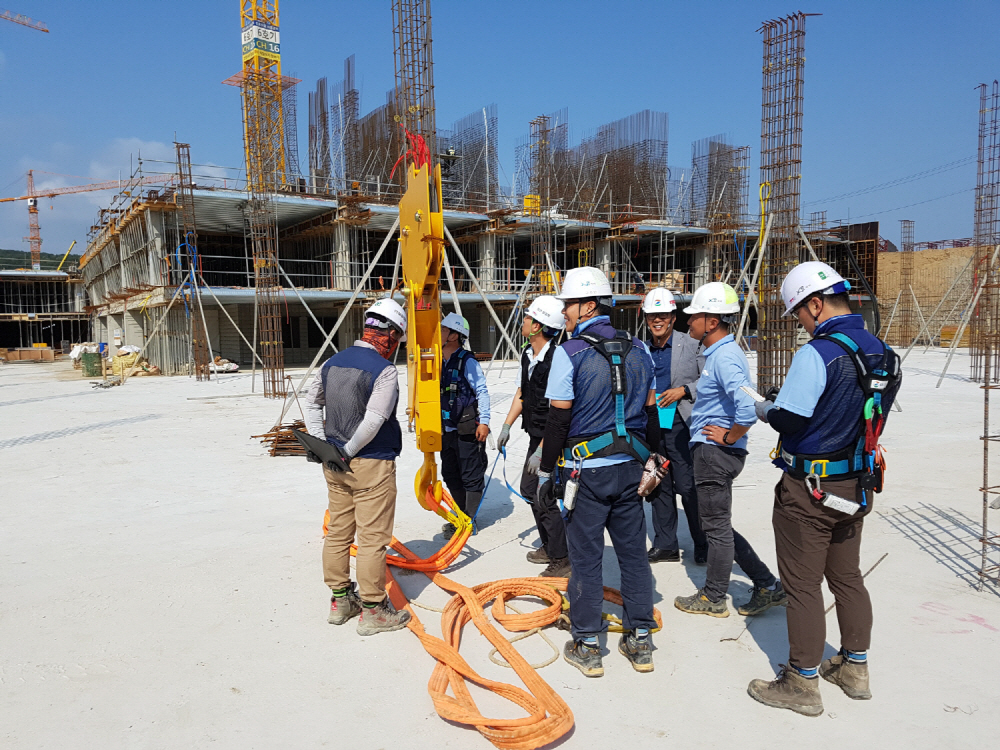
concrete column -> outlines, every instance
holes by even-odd
[[[164,256],[163,235],[163,212],[148,210],[146,212],[149,241],[147,246],[148,262],[148,274],[147,283],[152,286],[157,286],[161,284],[161,261]]]
[[[333,244],[333,272],[335,289],[353,291],[355,284],[354,274],[352,274],[350,264],[350,227],[342,222],[334,225]]]
[[[479,266],[477,271],[479,283],[484,292],[496,291],[496,236],[492,234],[483,234],[478,238]]]
[[[710,250],[707,244],[694,249],[694,275],[692,292],[700,286],[706,284],[711,280],[710,275]]]

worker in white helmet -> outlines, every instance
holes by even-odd
[[[537,474],[542,452],[542,442],[549,410],[549,400],[544,396],[554,353],[558,345],[556,339],[565,327],[562,301],[553,296],[543,295],[532,301],[524,316],[521,332],[528,342],[521,355],[520,368],[520,382],[497,440],[497,447],[503,450],[510,438],[510,428],[518,417],[522,416],[522,427],[530,437],[519,489],[522,496],[529,500],[542,546],[527,553],[527,561],[546,565],[540,576],[563,578],[569,576],[570,571],[564,522],[556,502],[549,502],[543,506],[536,497],[538,482]]]
[[[744,467],[747,454],[747,432],[757,420],[753,398],[741,388],[751,386],[747,359],[729,331],[739,311],[739,299],[734,289],[723,282],[711,282],[700,287],[694,292],[691,303],[684,311],[688,315],[689,335],[704,347],[705,366],[697,388],[697,399],[692,410],[690,426],[693,467],[699,506],[699,519],[709,545],[705,585],[692,595],[675,598],[675,606],[684,612],[728,618],[730,612],[726,598],[734,560],[754,583],[751,600],[737,609],[741,615],[754,615],[785,603],[786,597],[780,583],[757,555],[745,538],[732,528],[732,484]]]
[[[323,547],[324,578],[332,593],[328,622],[339,626],[360,614],[356,632],[364,636],[403,628],[411,618],[407,611],[396,611],[386,595],[386,549],[392,538],[396,498],[395,461],[402,449],[401,429],[396,414],[399,396],[398,373],[391,360],[399,344],[406,339],[407,315],[400,305],[388,297],[377,301],[366,310],[362,338],[326,360],[303,398],[305,421],[309,434],[334,446],[341,460],[324,464],[329,500],[329,523]],[[356,586],[350,579],[351,545],[357,541]],[[322,462],[316,455],[309,455],[310,460]]]
[[[689,421],[697,390],[697,382],[704,364],[698,343],[685,333],[675,333],[674,326],[676,319],[676,302],[670,290],[660,287],[650,291],[643,300],[642,307],[649,336],[647,343],[655,368],[657,399],[663,448],[670,463],[669,474],[648,498],[652,508],[653,544],[647,555],[650,562],[680,562],[680,553],[677,535],[678,515],[675,495],[680,494],[693,544],[693,556],[695,564],[705,564],[707,560],[707,542],[700,526],[690,447]]]
[[[828,264],[812,260],[791,269],[780,288],[787,315],[794,316],[813,338],[795,354],[780,390],[757,404],[757,415],[780,434],[775,463],[783,472],[775,490],[773,519],[778,567],[788,597],[787,622],[790,651],[788,661],[775,680],[753,680],[748,687],[750,695],[762,703],[811,716],[823,714],[819,677],[839,686],[851,699],[870,699],[867,651],[870,645],[873,619],[871,600],[858,564],[865,516],[872,510],[872,492],[881,491],[882,469],[878,455],[878,439],[901,383],[899,356],[865,329],[863,318],[851,312],[848,282]],[[841,647],[838,655],[821,662],[826,646],[826,607],[821,586],[824,577],[835,600]]]
[[[485,475],[488,463],[484,444],[490,432],[490,399],[483,370],[473,355],[464,347],[470,333],[468,321],[453,311],[443,318],[441,331],[442,349],[441,392],[443,433],[441,454],[442,477],[458,507],[475,521],[485,487]],[[457,529],[450,522],[441,527],[445,537],[450,539]]]
[[[625,331],[617,331],[609,320],[614,298],[607,277],[598,268],[586,267],[568,271],[560,292],[569,339],[558,347],[554,355],[545,395],[550,402],[539,472],[538,496],[543,503],[556,496],[555,483],[561,486],[569,556],[573,574],[568,583],[572,637],[563,650],[564,659],[590,678],[604,675],[598,636],[608,628],[602,616],[605,533],[610,536],[619,565],[623,607],[623,633],[617,648],[638,673],[653,671],[651,632],[654,627],[652,575],[646,552],[645,514],[638,488],[650,452],[660,452],[660,429],[655,400],[653,363],[644,345]],[[555,477],[557,462],[562,466]]]

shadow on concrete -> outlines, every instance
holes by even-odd
[[[875,513],[895,530],[917,545],[919,549],[933,557],[937,564],[944,566],[959,579],[973,588],[978,588],[981,579],[979,574],[982,561],[982,546],[980,541],[983,530],[981,520],[973,519],[953,508],[946,508],[922,503],[917,506],[901,506],[884,510],[876,509]],[[1000,590],[995,584],[988,583],[989,588],[997,594]]]

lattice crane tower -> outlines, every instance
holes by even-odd
[[[282,95],[284,83],[281,74],[278,0],[240,0],[242,58],[243,64],[241,82],[246,160],[248,202],[245,213],[254,262],[258,333],[265,397],[283,397],[285,393],[282,331],[279,306],[280,281],[277,263],[277,230],[271,197],[285,181],[286,166]]]

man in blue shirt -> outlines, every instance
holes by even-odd
[[[790,651],[788,663],[773,681],[753,680],[747,692],[761,703],[815,717],[824,713],[817,678],[821,677],[840,687],[851,699],[870,699],[867,657],[873,622],[871,602],[859,566],[863,521],[871,509],[871,493],[880,489],[880,468],[876,463],[878,438],[901,382],[898,356],[865,329],[862,316],[851,314],[848,293],[851,285],[827,264],[816,261],[801,264],[789,273],[781,289],[786,308],[813,338],[796,353],[777,397],[757,404],[757,415],[780,433],[778,456],[774,462],[783,472],[775,491],[773,522],[779,571],[788,595],[787,625]],[[826,642],[826,611],[820,584],[825,577],[835,600],[841,640],[840,654],[821,662]],[[876,385],[868,393],[861,383],[872,383],[874,374]],[[871,406],[871,422],[865,416]]]
[[[692,411],[690,425],[695,481],[697,488],[700,521],[708,542],[708,563],[705,586],[693,595],[675,598],[675,606],[682,611],[726,618],[730,614],[726,598],[734,559],[755,585],[750,601],[737,609],[741,615],[755,615],[785,603],[786,598],[780,584],[745,539],[732,528],[732,483],[742,470],[746,460],[747,431],[757,421],[753,398],[740,388],[750,385],[749,366],[745,356],[729,332],[729,327],[740,308],[735,289],[721,282],[712,282],[697,289],[685,313],[689,314],[689,335],[704,346],[705,369],[698,383],[698,395]]]
[[[645,296],[642,307],[650,335],[648,347],[654,363],[657,398],[663,447],[670,464],[669,474],[649,498],[652,510],[653,544],[647,555],[651,563],[662,561],[680,562],[680,555],[677,534],[678,516],[675,494],[680,494],[694,547],[693,556],[696,564],[705,564],[707,560],[707,541],[700,526],[690,447],[690,433],[688,425],[697,389],[697,381],[704,363],[699,344],[687,335],[674,332],[676,303],[671,292],[664,288],[655,288]]]
[[[456,313],[450,313],[442,320],[442,355],[443,361],[441,377],[442,421],[444,429],[441,454],[442,478],[458,507],[472,519],[476,516],[485,486],[485,474],[488,464],[485,447],[485,442],[489,434],[490,402],[485,376],[477,360],[464,346],[470,332],[467,320]],[[450,539],[457,530],[450,522],[441,527],[445,537]]]
[[[564,659],[590,678],[604,675],[598,636],[607,628],[603,618],[603,562],[605,531],[610,535],[620,567],[624,633],[617,647],[639,673],[653,671],[650,631],[654,628],[652,576],[645,550],[645,515],[638,487],[650,450],[659,450],[660,432],[655,400],[653,364],[641,342],[609,324],[613,297],[607,278],[598,268],[584,267],[568,271],[560,297],[565,303],[566,330],[572,337],[554,352],[545,396],[550,402],[539,472],[538,497],[544,502],[555,495],[553,473],[560,458],[563,465],[558,481],[565,488],[566,532],[572,576],[567,583],[573,639],[564,647]]]

